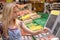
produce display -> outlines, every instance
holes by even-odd
[[[38,30],[42,30],[44,28],[42,26],[37,24],[31,23],[25,25],[31,30],[34,31]]]
[[[34,30],[42,30],[47,20],[49,15],[48,14],[44,14],[39,12],[38,15],[40,16],[41,14],[41,17],[39,19],[38,17],[33,19],[31,23],[27,23],[26,25],[29,29]],[[33,17],[33,16],[32,15],[32,17]]]
[[[60,39],[56,37],[50,33],[51,32],[47,30],[49,29],[43,29],[41,33],[37,35],[34,35],[30,36],[32,35],[27,35],[23,37],[23,40],[25,39],[28,40],[58,40]]]
[[[29,34],[25,31],[22,29],[22,34],[23,36],[22,35],[23,40],[55,40],[53,39],[58,40],[60,39],[51,34],[49,30],[48,29],[44,29],[44,26],[47,20],[49,15],[47,13],[43,13],[39,12],[37,13],[27,13],[19,17],[19,20],[22,19],[26,27],[33,31],[40,30],[42,31],[40,34],[34,35]]]
[[[20,19],[24,20],[22,21],[29,20],[31,19],[29,18],[34,19],[42,17],[40,16],[42,15],[38,15],[35,11],[35,13],[30,13],[32,12],[26,13],[24,12],[19,14],[21,15]]]
[[[45,24],[47,20],[49,15],[47,13],[43,13],[37,12],[39,13],[33,12],[29,12],[31,13],[27,13],[22,16],[21,15],[19,19],[22,19],[26,26],[27,27],[31,30],[34,31],[38,30],[42,30],[43,29]]]

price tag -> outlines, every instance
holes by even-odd
[[[51,14],[55,15],[59,15],[60,14],[60,10],[53,10],[52,9]]]

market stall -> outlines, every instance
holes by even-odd
[[[52,40],[56,38],[57,40],[59,39],[52,34],[51,33],[49,30],[50,29],[44,29],[46,23],[49,16],[50,15],[46,13],[38,12],[38,13],[30,10],[28,9],[29,10],[24,9],[26,10],[21,10],[20,12],[20,16],[17,18],[20,20],[22,20],[26,27],[33,31],[40,30],[42,31],[40,34],[34,35],[29,34],[22,29],[22,36],[23,40],[48,40],[46,39],[51,40]]]
[[[18,20],[22,20],[24,24],[24,26],[26,26],[29,29],[33,31],[41,30],[41,32],[37,34],[33,35],[32,34],[29,34],[25,31],[23,29],[21,29],[22,37],[23,40],[59,40],[58,36],[57,35],[59,33],[59,29],[58,28],[60,28],[60,23],[58,23],[59,26],[56,27],[57,23],[56,23],[57,19],[59,19],[60,16],[59,13],[60,13],[60,11],[57,11],[57,10],[51,10],[48,13],[45,12],[45,13],[39,11],[44,11],[44,2],[46,1],[44,0],[40,2],[40,0],[37,1],[35,6],[35,2],[34,1],[32,1],[31,3],[28,3],[28,4],[20,4],[21,5],[17,4],[17,5],[19,5],[18,7],[20,11],[19,13],[19,16],[17,17]],[[6,0],[6,2],[12,2],[12,0]],[[32,10],[32,8],[36,8],[36,10]],[[58,29],[58,32],[55,31]],[[2,15],[1,15],[1,18],[2,18]],[[32,2],[34,2],[33,4]],[[52,6],[50,6],[51,8]],[[51,13],[49,13],[51,11]],[[2,26],[0,26],[1,28]],[[54,5],[54,4],[51,4]],[[57,33],[57,34],[54,33]],[[39,1],[39,3],[38,2]],[[54,19],[52,20],[52,19]],[[60,22],[58,21],[58,22]],[[59,27],[57,28],[57,27]],[[53,7],[54,8],[54,7]],[[1,22],[2,23],[2,22]],[[56,24],[56,25],[55,24]],[[56,28],[55,27],[56,27]],[[57,28],[57,29],[56,28]],[[54,34],[55,34],[55,35]]]

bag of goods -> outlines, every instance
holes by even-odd
[[[31,14],[31,18],[34,19],[42,17],[40,16],[35,13],[33,14]]]
[[[37,18],[32,21],[44,27],[45,24],[47,20],[44,18]]]
[[[23,15],[31,13],[31,11],[29,10],[23,10],[19,12],[20,16],[24,16]]]
[[[53,38],[50,40],[59,40],[59,38]]]
[[[44,28],[39,25],[38,26],[32,25],[29,29],[33,31],[40,30],[41,30],[43,29]]]
[[[38,15],[33,15],[31,18],[34,19],[42,17]]]
[[[32,19],[28,19],[30,20],[25,20],[24,22],[25,24],[33,22],[32,21]]]
[[[52,35],[49,35],[48,38],[54,38],[56,36]]]
[[[47,40],[44,38],[40,38],[40,40]]]
[[[56,37],[54,35],[50,35],[44,38],[47,40],[52,40],[50,39],[54,38]]]
[[[52,38],[47,38],[47,40],[59,40],[59,38],[55,37],[50,37]]]
[[[37,24],[31,23],[27,23],[26,25],[30,30],[34,31],[38,30],[42,30],[43,28],[43,27]]]
[[[59,40],[59,38],[55,37],[54,38],[51,34],[49,38],[47,37],[49,36],[44,37],[44,35],[41,39],[40,37],[40,40]]]
[[[24,21],[25,20],[27,20],[31,18],[30,14],[28,14],[23,16],[20,18]]]

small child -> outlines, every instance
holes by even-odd
[[[3,11],[3,32],[6,38],[9,38],[9,40],[22,40],[22,38],[20,37],[22,37],[21,33],[20,28],[24,29],[25,31],[31,34],[36,34],[40,32],[40,30],[38,31],[33,31],[24,26],[23,22],[21,21],[16,20],[17,16],[19,15],[19,11],[21,11],[17,8],[19,7],[14,3],[9,3],[5,5]],[[18,26],[19,25],[21,26]]]

